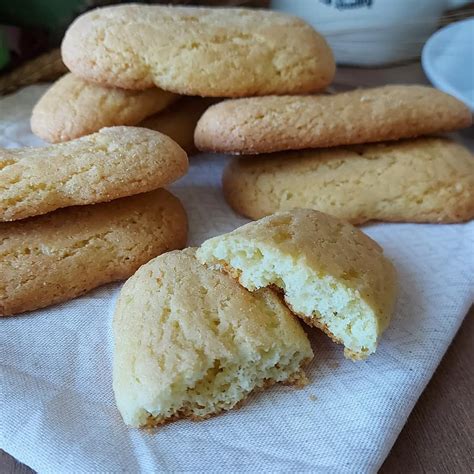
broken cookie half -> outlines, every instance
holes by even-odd
[[[335,341],[344,344],[346,356],[352,359],[363,359],[375,351],[379,339],[389,322],[394,305],[396,290],[396,273],[393,265],[384,255],[381,247],[361,231],[350,224],[329,215],[314,210],[296,209],[288,212],[278,213],[240,227],[234,231],[208,240],[197,251],[197,259],[210,267],[224,269],[239,281],[241,285],[252,291],[267,287],[277,288],[283,293],[286,302],[292,311],[312,326],[319,327]]]
[[[153,426],[179,418],[202,419],[234,407],[253,391],[277,382],[304,384],[306,380],[302,367],[313,355],[307,336],[297,320],[274,292],[266,289],[252,293],[246,290],[227,274],[207,268],[198,262],[193,249],[163,254],[143,266],[125,284],[119,296],[113,323],[115,346],[114,350],[113,383],[117,405],[126,424],[134,426]]]

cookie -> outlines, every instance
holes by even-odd
[[[200,150],[239,154],[254,154],[287,150],[294,150],[392,140],[450,131],[472,125],[471,111],[456,98],[430,87],[415,85],[390,85],[377,88],[356,90],[332,95],[266,97],[229,100],[210,107],[198,122],[195,134],[196,145]]]
[[[62,59],[71,71],[87,80],[110,86],[131,89],[146,89],[154,86],[180,94],[216,97],[235,97],[256,95],[306,93],[322,89],[330,83],[335,73],[335,65],[332,53],[325,40],[301,19],[272,11],[228,8],[177,7],[149,5],[121,5],[92,10],[77,18],[66,32],[62,45]]]
[[[125,423],[129,425],[150,427],[181,418],[200,420],[232,408],[246,398],[251,392],[277,382],[304,384],[306,380],[301,367],[314,357],[307,336],[297,321],[273,291],[265,289],[251,294],[228,275],[204,267],[196,260],[193,249],[163,254],[140,268],[137,273],[126,282],[119,296],[113,322],[114,341],[113,384],[117,405]]]
[[[278,213],[243,226],[230,233],[207,240],[197,251],[199,261],[213,268],[225,270],[238,279],[241,285],[252,291],[267,287],[279,288],[291,310],[312,326],[319,327],[335,341],[344,344],[346,356],[353,359],[363,359],[375,351],[380,337],[390,320],[396,293],[396,274],[392,263],[384,256],[382,248],[378,244],[352,225],[327,214],[307,209],[298,209],[290,212]]]
[[[133,91],[115,88],[109,88],[87,82],[72,74],[66,74],[52,85],[35,106],[32,113],[31,122],[32,131],[39,137],[48,142],[56,143],[75,139],[96,132],[102,128],[120,125],[136,125],[144,119],[164,109],[170,104],[178,99],[178,95],[155,88],[142,91]]]
[[[55,143],[67,141],[97,132],[104,127],[123,125],[136,125],[163,133],[173,139],[188,153],[197,152],[194,143],[194,132],[197,122],[202,114],[215,100],[196,97],[188,97],[178,100],[181,96],[155,88],[139,91],[104,87],[84,80],[72,74],[67,74],[60,79],[46,92],[33,109],[31,120],[32,131],[39,137],[48,142]]]
[[[129,277],[143,264],[160,253],[185,247],[187,235],[187,221],[185,212],[179,200],[165,190],[160,189],[152,192],[95,205],[74,207],[59,210],[49,214],[11,223],[0,223],[0,316],[7,316],[44,307],[74,298],[100,285]]]
[[[0,221],[16,220],[47,213],[59,208],[75,205],[82,205],[110,201],[117,198],[149,191],[169,184],[186,173],[188,166],[187,154],[170,138],[158,132],[136,127],[113,127],[103,129],[99,132],[73,141],[37,148],[0,149]]]
[[[416,222],[459,222],[474,218],[474,158],[466,148],[448,139],[434,138],[421,138],[405,141],[317,150],[294,151],[233,160],[224,171],[223,184],[226,201],[239,213],[255,219],[277,212],[298,208],[310,208],[326,212],[356,224],[372,220]]]
[[[184,149],[189,154],[196,153],[197,150],[194,144],[194,130],[199,119],[206,109],[216,101],[214,99],[210,99],[195,97],[188,97],[181,99],[163,111],[148,118],[141,122],[140,126],[158,131],[170,137]]]

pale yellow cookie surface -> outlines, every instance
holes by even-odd
[[[254,391],[276,382],[303,384],[306,380],[301,366],[314,357],[305,332],[277,295],[270,290],[250,293],[229,276],[221,272],[208,269],[196,261],[193,248],[180,252],[170,252],[155,259],[142,267],[125,284],[119,296],[113,322],[114,340],[113,384],[117,405],[125,423],[134,426],[153,426],[180,418],[202,419],[232,408]]]
[[[209,108],[198,122],[195,134],[196,145],[200,150],[240,154],[253,154],[286,150],[294,150],[392,140],[450,131],[472,125],[471,111],[459,100],[434,88],[416,85],[389,85],[383,87],[356,90],[332,95],[302,96],[273,96],[248,98],[224,101]]]
[[[87,82],[72,74],[66,74],[51,86],[34,107],[31,119],[31,126],[33,133],[48,142],[54,143],[66,141],[84,136],[98,131],[102,128],[121,125],[136,125],[144,119],[164,109],[170,104],[178,99],[178,95],[157,88],[153,88],[143,91],[133,91],[115,88],[110,88]]]
[[[322,328],[334,341],[344,344],[346,356],[355,359],[363,359],[375,351],[382,333],[389,324],[396,294],[396,272],[391,262],[384,256],[382,248],[374,241],[354,226],[327,214],[307,209],[298,209],[288,212],[278,213],[240,227],[234,231],[208,240],[197,250],[197,257],[202,263],[228,271],[246,288],[252,291],[267,287],[275,287],[281,290],[290,309],[310,325]]]
[[[220,8],[177,7],[148,5],[123,5],[92,10],[81,16],[69,27],[62,44],[62,59],[72,72],[86,79],[111,86],[135,89],[146,89],[154,86],[181,94],[218,97],[234,97],[271,94],[304,93],[322,89],[331,82],[335,71],[334,59],[326,41],[307,24],[298,18],[275,12],[260,10]]]
[[[41,216],[11,223],[0,223],[0,316],[6,316],[40,308],[74,298],[100,285],[128,277],[150,259],[164,252],[185,247],[187,235],[187,220],[185,212],[179,200],[162,188],[152,192],[91,206],[72,207]]]
[[[197,122],[206,109],[216,101],[214,99],[210,99],[195,97],[186,97],[181,99],[163,111],[152,116],[142,121],[139,125],[143,127],[158,131],[170,137],[184,149],[189,154],[197,152],[194,142],[194,133]]]
[[[82,205],[108,201],[121,197],[149,191],[169,184],[186,173],[188,166],[187,154],[170,138],[158,132],[136,127],[112,127],[103,129],[99,132],[69,142],[36,148],[0,149],[0,221],[16,220],[47,213],[59,208],[75,205]]]
[[[223,186],[226,199],[233,209],[246,216],[255,219],[277,212],[297,208],[313,208],[358,224],[371,220],[421,222],[459,222],[474,218],[474,158],[468,149],[450,140],[437,138],[420,138],[413,140],[319,150],[295,151],[237,159],[231,162],[224,172]]]

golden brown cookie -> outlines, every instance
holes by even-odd
[[[0,221],[16,220],[47,213],[59,208],[75,205],[91,204],[149,191],[169,184],[186,173],[188,166],[187,154],[170,138],[158,132],[136,127],[111,127],[73,141],[37,148],[0,149]]]
[[[275,212],[298,208],[313,208],[357,224],[372,220],[416,222],[459,222],[474,218],[474,158],[468,149],[450,140],[437,138],[420,138],[414,140],[328,149],[287,152],[238,159],[231,162],[224,172],[223,186],[226,199],[233,209],[246,216],[257,219]]]
[[[170,137],[177,143],[190,155],[197,152],[194,142],[194,130],[199,119],[206,109],[216,101],[214,99],[195,97],[185,97],[164,110],[142,121],[139,125],[143,127],[158,131]]]
[[[180,94],[216,97],[234,97],[271,94],[306,93],[322,89],[331,82],[336,70],[332,53],[324,39],[301,19],[272,11],[244,9],[183,7],[148,5],[122,5],[92,10],[77,18],[69,28],[62,43],[62,58],[69,69],[77,75],[100,84],[131,89],[146,89],[154,86]]]
[[[185,212],[179,200],[165,190],[160,189],[152,192],[95,205],[74,207],[59,210],[49,214],[11,223],[0,223],[0,316],[6,316],[40,308],[74,298],[100,285],[129,277],[145,262],[164,252],[185,247],[187,235],[187,220]]]
[[[377,88],[356,90],[332,95],[258,97],[224,101],[209,108],[198,122],[195,133],[195,143],[199,150],[239,154],[255,154],[287,150],[294,150],[393,140],[450,131],[472,125],[472,116],[470,110],[456,98],[430,87],[415,85],[391,85]]]
[[[228,275],[204,267],[196,260],[193,248],[179,252],[170,252],[155,259],[142,267],[125,283],[118,300],[113,323],[115,341],[113,371],[113,384],[117,405],[125,423],[134,426],[153,426],[180,418],[202,419],[234,407],[253,391],[277,382],[305,384],[305,377],[301,367],[314,356],[305,333],[297,321],[275,293],[266,289],[253,293],[247,291]]]
[[[34,134],[48,142],[57,143],[81,137],[98,131],[102,128],[121,125],[136,125],[144,119],[164,109],[170,104],[178,99],[178,95],[155,88],[142,91],[133,91],[115,88],[109,88],[88,82],[72,74],[66,74],[51,86],[34,107],[31,119],[31,127]]]
[[[355,359],[363,359],[375,351],[382,333],[389,324],[396,296],[396,273],[392,263],[383,255],[383,250],[378,244],[352,225],[327,214],[307,209],[298,209],[288,212],[278,213],[240,227],[232,232],[207,240],[197,251],[198,260],[212,268],[223,269],[238,279],[241,285],[252,291],[267,287],[279,288],[291,310],[312,326],[319,327],[335,341],[344,344],[346,356]]]

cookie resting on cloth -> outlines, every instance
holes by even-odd
[[[297,320],[273,291],[266,289],[252,293],[243,288],[232,278],[224,273],[206,268],[196,260],[193,248],[165,254],[144,265],[125,284],[118,299],[113,324],[114,340],[113,385],[117,405],[125,423],[134,426],[154,426],[180,418],[203,419],[234,407],[252,392],[277,382],[282,382],[300,385],[307,382],[301,367],[314,357],[307,336]]]
[[[474,157],[470,151],[454,141],[438,138],[421,138],[412,140],[332,148],[281,152],[274,154],[245,157],[231,161],[223,173],[223,187],[226,200],[235,211],[253,219],[258,219],[267,215],[296,208],[310,208],[328,213],[356,224],[372,220],[410,222],[454,223],[469,220],[474,217]]]

